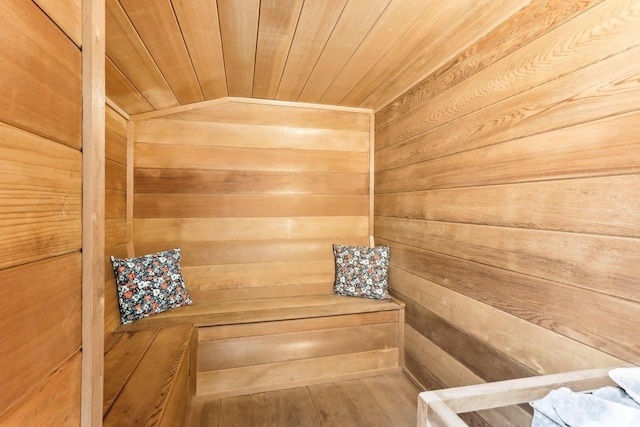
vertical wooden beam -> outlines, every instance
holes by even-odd
[[[135,257],[135,251],[133,237],[133,225],[134,203],[134,151],[135,129],[135,123],[128,119],[127,126],[127,166],[126,199],[126,244],[128,257]]]
[[[81,426],[102,426],[104,322],[104,292],[105,200],[105,11],[104,0],[83,0],[83,43],[82,52],[83,74],[83,255],[82,292],[82,377]]]
[[[374,170],[375,162],[374,164],[375,154],[375,113],[370,112],[370,125],[369,136],[370,140],[369,149],[369,217],[369,234],[370,246],[375,246],[374,231],[374,199],[375,195],[374,190]]]

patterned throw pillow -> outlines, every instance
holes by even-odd
[[[119,259],[111,257],[117,285],[122,325],[150,315],[192,303],[184,283],[179,263],[181,254],[179,248],[171,250],[143,256],[138,258],[127,258]]]
[[[378,299],[389,299],[388,286],[389,247],[363,247],[355,246],[333,245],[336,269],[336,275],[334,287],[334,294],[348,296]]]

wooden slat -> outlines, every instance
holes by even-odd
[[[110,58],[105,57],[106,91],[108,97],[114,101],[130,114],[137,114],[150,111],[154,109],[151,105],[139,91],[133,85],[122,72],[116,66]]]
[[[392,266],[390,270],[391,289],[404,295],[433,312],[458,328],[486,343],[497,350],[542,374],[556,373],[570,370],[587,369],[602,366],[612,366],[622,364],[622,360],[575,341],[564,336],[472,299],[464,295]],[[559,359],[557,353],[574,355],[574,357]],[[555,348],[557,352],[548,352],[547,348]],[[527,337],[527,339],[514,339],[514,337]],[[442,384],[435,388],[444,388]],[[547,343],[541,347],[539,343]]]
[[[108,219],[104,220],[104,243],[106,247],[110,247],[118,245],[125,243],[126,239],[126,221],[124,217],[120,217],[118,218]]]
[[[351,0],[345,6],[323,50],[305,84],[297,100],[303,102],[317,103],[354,53],[389,4],[391,0]],[[345,43],[345,39],[350,40],[349,44]]]
[[[270,392],[260,393],[251,395],[251,426],[275,427],[284,425],[284,416],[279,393],[278,391],[274,391]]]
[[[301,239],[306,238],[319,238],[351,236],[367,236],[367,217],[310,217],[288,218],[266,218],[222,218],[212,219],[200,218],[138,219],[134,219],[134,240],[142,242],[195,241],[238,240],[255,239],[259,240],[281,238]],[[261,235],[256,235],[255,230],[261,230]]]
[[[35,0],[36,4],[54,21],[77,46],[82,46],[82,6],[80,0]]]
[[[376,402],[367,391],[363,384],[358,380],[353,380],[336,383],[335,385],[339,394],[355,419],[361,424],[369,426],[377,426],[386,427],[391,426],[390,420],[388,420]]]
[[[222,426],[231,426],[238,427],[251,425],[251,395],[246,395],[244,396],[240,396],[223,399],[220,406],[219,425]]]
[[[319,426],[318,418],[308,390],[302,387],[279,391],[280,400],[283,410],[283,412],[287,426],[307,426],[312,427]]]
[[[606,295],[484,265],[439,254],[391,243],[391,253],[395,254],[394,265],[419,275],[489,305],[577,340],[583,343],[603,350],[617,357],[633,362],[638,359],[636,345],[626,333],[629,329],[624,324],[629,319],[633,319],[640,308],[639,304]],[[591,301],[588,312],[581,307],[574,304],[576,300]],[[614,318],[609,315],[612,311],[619,314]]]
[[[426,103],[432,98],[474,74],[490,66],[499,60],[578,15],[603,0],[593,0],[585,2],[576,3],[559,0],[533,0],[485,36],[434,72],[430,74],[411,90],[407,91],[376,113],[376,128],[382,128],[397,118]]]
[[[305,194],[368,194],[369,182],[369,173],[317,172],[306,172],[302,173],[292,172],[262,171],[230,171],[179,169],[152,169],[136,167],[135,172],[135,193],[155,193],[161,189],[164,193],[205,194],[236,193]]]
[[[346,0],[314,0],[305,2],[298,21],[298,28],[292,42],[285,67],[276,94],[276,99],[295,101],[301,92],[342,12],[346,4]]]
[[[126,193],[121,191],[111,190],[105,190],[105,218],[107,219],[124,218],[126,215]]]
[[[228,92],[230,96],[250,97],[252,95],[255,64],[260,0],[252,0],[240,2],[231,0],[217,0],[221,36],[224,55],[225,68],[227,72],[227,82]]]
[[[121,4],[149,52],[152,56],[154,61],[162,71],[164,77],[181,104],[196,102],[204,100],[202,92],[192,64],[179,26],[170,1],[134,0],[119,0]]]
[[[271,171],[296,172],[336,172],[361,173],[368,170],[368,153],[353,153],[346,157],[343,152],[311,150],[247,148],[162,144],[135,143],[135,166],[143,168],[181,168],[227,170]]]
[[[220,403],[220,399],[210,399],[212,400],[200,401],[194,400],[191,406],[190,414],[186,424],[189,427],[219,427]]]
[[[181,144],[225,146],[229,147],[282,148],[288,148],[306,150],[321,150],[366,152],[369,148],[369,132],[364,130],[360,131],[350,131],[312,128],[290,127],[283,125],[274,126],[264,125],[249,125],[238,123],[222,123],[198,121],[152,119],[136,122],[136,142],[166,143]]]
[[[127,143],[126,139],[120,136],[110,129],[106,128],[106,140],[105,144],[106,158],[114,161],[121,164],[126,165],[127,159],[127,153],[126,151],[127,147],[126,143]]]
[[[191,195],[169,194],[136,194],[134,203],[135,209],[134,214],[136,218],[190,218],[205,217],[209,218],[224,217],[263,217],[344,216],[357,216],[368,215],[368,197],[364,196],[318,195],[246,195],[242,194],[224,195]]]
[[[109,159],[106,159],[105,164],[105,188],[109,190],[126,191],[127,175],[127,166],[113,161]]]
[[[306,128],[369,132],[370,114],[367,110],[349,111],[337,107],[269,101],[248,100],[240,98],[238,99],[230,99],[225,102],[217,102],[210,106],[204,106],[166,115],[165,118],[171,120],[190,120],[221,123],[231,123],[249,125],[284,126],[296,128]],[[137,121],[144,120],[145,116],[133,118]]]
[[[637,174],[617,176],[541,182],[500,186],[477,187],[380,195],[376,196],[376,215],[384,216],[464,223],[600,234],[615,236],[640,237],[640,212],[626,208],[628,201],[640,199],[640,181]],[[509,209],[503,209],[508,203]]]
[[[79,350],[81,343],[81,259],[79,251],[71,254],[7,269],[0,270],[0,296],[4,302],[0,317],[0,328],[2,332],[3,350],[0,354],[0,363],[7,368],[0,371],[0,379],[3,391],[0,395],[0,413],[5,411],[9,406],[43,380],[73,354]],[[68,395],[68,399],[78,400],[79,391],[76,396]],[[79,381],[79,373],[74,370],[76,377],[73,381]]]
[[[3,243],[0,253],[0,269],[74,251],[81,247],[81,154],[76,150],[63,145],[6,125],[0,123],[0,214]]]
[[[634,0],[618,2],[603,2],[589,9],[564,25],[535,40],[502,60],[495,66],[484,69],[447,91],[434,98],[426,105],[416,109],[395,121],[394,126],[386,127],[384,133],[391,132],[395,129],[403,130],[402,139],[412,137],[437,126],[464,116],[484,107],[503,100],[614,55],[638,46],[638,22],[640,18],[640,9]],[[398,141],[397,137],[386,137],[380,139],[379,148],[385,147],[393,141]],[[564,53],[571,52],[570,56]]]
[[[322,329],[342,328],[349,326],[356,326],[371,325],[387,323],[394,323],[398,321],[398,313],[395,311],[382,311],[368,313],[305,319],[291,320],[284,320],[276,322],[266,322],[250,324],[242,324],[222,326],[204,327],[199,328],[198,333],[198,340],[202,342],[235,338],[265,336],[271,335],[277,332],[284,333],[311,331]]]
[[[126,139],[127,135],[127,120],[111,107],[106,105],[105,110],[105,125],[106,129],[110,130],[121,137]]]
[[[321,98],[320,102],[336,106],[362,78],[381,60],[386,57],[397,40],[394,36],[412,26],[434,3],[417,0],[409,0],[397,1],[393,0],[389,5],[369,33]]]
[[[315,358],[319,357],[376,350],[395,347],[397,343],[397,326],[393,323],[362,326],[357,326],[309,331],[284,333],[255,337],[236,338],[206,342],[200,341],[198,345],[198,371],[201,372],[255,365]]]
[[[132,424],[141,425],[157,423],[162,419],[164,409],[166,406],[170,391],[174,385],[179,368],[191,340],[191,326],[181,326],[181,327],[162,329],[152,343],[104,419],[104,426],[119,426],[125,424]],[[146,396],[142,400],[140,396]]]
[[[106,53],[113,63],[156,109],[166,108],[178,105],[177,99],[132,24],[118,0],[106,0],[106,32],[109,36],[107,42]],[[122,107],[129,113],[133,113],[127,104],[121,103]],[[117,97],[111,98],[118,101]]]
[[[109,349],[105,354],[104,371],[105,369],[103,412],[104,416],[108,413],[134,371],[138,366],[151,344],[156,338],[159,331],[154,329],[144,330],[145,331],[122,333],[117,333],[118,341],[115,346]]]
[[[254,81],[253,86],[253,97],[271,99],[275,97],[285,65],[291,44],[295,33],[303,2],[302,0],[262,0],[260,6],[260,12]]]
[[[360,382],[382,410],[392,426],[399,426],[403,425],[410,426],[416,425],[416,402],[418,390],[405,379],[401,376],[395,375],[387,375],[359,379]]]
[[[376,174],[376,190],[380,193],[455,187],[544,180],[562,178],[574,178],[627,173],[636,173],[640,171],[640,147],[635,136],[640,129],[640,115],[636,112],[608,118],[512,141],[387,171]],[[571,144],[560,144],[571,139]],[[608,162],[601,162],[604,157]],[[497,163],[503,167],[496,168]]]
[[[47,377],[6,412],[0,416],[0,425],[7,426],[22,426],[27,422],[31,425],[37,425],[76,426],[80,424],[81,368],[81,351],[77,351],[67,361],[58,367]],[[3,381],[3,395],[7,391]],[[38,362],[33,363],[37,366],[43,359],[39,358]]]
[[[627,266],[634,264],[640,249],[640,240],[634,239],[571,233],[543,232],[536,230],[459,224],[377,217],[376,222],[376,232],[379,237],[444,254],[535,276],[640,302],[640,294],[636,288],[637,277]]]
[[[333,282],[335,275],[335,265],[333,260],[322,260],[318,261],[296,261],[269,263],[236,264],[184,267],[182,269],[184,276],[190,287],[202,293],[213,290],[235,288],[252,288],[266,286],[286,286],[308,284],[321,284]]]
[[[218,289],[203,289],[195,287],[190,287],[189,290],[192,300],[202,302],[234,302],[252,299],[262,299],[288,297],[317,296],[331,294],[333,287],[333,280],[331,281],[322,283],[292,284],[272,286],[268,285],[257,287],[234,288]]]
[[[444,124],[413,138],[388,146],[376,154],[378,171],[485,146],[596,120],[636,109],[635,99],[639,97],[640,87],[633,77],[637,72],[632,61],[640,52],[639,47],[599,62],[490,106],[478,112]],[[391,141],[385,127],[376,133],[377,148],[383,147]]]
[[[57,141],[77,149],[82,147],[81,130],[82,111],[81,72],[81,56],[78,48],[49,18],[34,2],[23,0],[2,3],[0,7],[0,26],[2,33],[0,40],[0,55],[3,59],[0,63],[0,100],[0,121]]]
[[[343,236],[345,237],[304,239],[291,239],[279,238],[268,240],[249,240],[198,242],[182,241],[155,243],[136,243],[136,254],[140,256],[166,250],[173,247],[181,247],[181,263],[182,267],[189,266],[224,264],[239,264],[281,262],[293,260],[299,261],[322,260],[334,260],[332,245],[337,242],[341,244],[365,246],[369,243],[367,238],[363,237]]]
[[[344,424],[345,425],[356,425],[357,423],[351,414],[351,412],[339,394],[333,383],[327,383],[308,386],[307,389],[319,416],[319,421],[321,426],[328,426]]]
[[[218,16],[217,2],[206,0],[172,0],[172,4],[194,68],[203,94],[206,99],[213,99],[227,96],[227,86]]]
[[[434,71],[478,40],[490,34],[502,23],[510,20],[511,16],[516,13],[528,4],[531,0],[525,0],[501,3],[488,0],[484,2],[478,2],[463,15],[455,13],[449,17],[440,18],[445,24],[440,33],[436,33],[429,42],[432,43],[421,47],[426,54],[418,55],[409,55],[408,61],[401,61],[402,67],[397,67],[388,74],[388,78],[381,79],[375,89],[371,88],[363,103],[377,110],[386,105],[395,98],[398,94],[415,85],[429,70]]]

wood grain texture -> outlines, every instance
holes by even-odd
[[[368,196],[310,195],[248,195],[242,194],[220,195],[144,194],[135,195],[134,205],[136,207],[134,214],[137,218],[179,218],[258,217],[349,216],[362,216],[368,214]]]
[[[137,114],[154,110],[152,105],[146,100],[142,93],[138,91],[123,73],[117,67],[109,57],[105,57],[105,77],[108,97],[119,105],[125,105],[127,113],[132,114]]]
[[[384,127],[397,118],[426,103],[432,98],[474,74],[490,66],[504,57],[514,52],[523,45],[543,35],[603,0],[597,0],[582,2],[563,2],[559,0],[535,0],[526,5],[497,27],[491,32],[442,66],[435,72],[430,74],[418,84],[376,112],[376,129]]]
[[[220,31],[224,55],[225,67],[227,71],[227,84],[229,96],[251,97],[253,89],[254,72],[255,66],[260,0],[251,0],[244,2],[238,2],[230,0],[217,0],[218,10],[220,18]]]
[[[338,392],[345,404],[349,409],[355,419],[360,423],[371,426],[390,426],[389,420],[385,416],[376,401],[370,397],[364,385],[359,380],[353,380],[335,384]]]
[[[10,427],[24,424],[26,420],[34,425],[76,426],[80,424],[81,366],[81,351],[76,351],[72,356],[57,368],[34,388],[28,391],[25,396],[5,412],[0,415],[0,425]]]
[[[638,72],[632,61],[640,49],[632,49],[564,76],[492,105],[478,112],[444,124],[417,136],[386,147],[377,156],[377,170],[383,170],[484,146],[587,122],[634,110],[640,88],[637,83]],[[378,147],[382,145],[384,130],[379,130]]]
[[[336,387],[333,383],[313,385],[307,387],[310,396],[318,414],[318,420],[321,426],[341,425],[340,423],[348,425],[357,423],[344,401],[340,396]]]
[[[122,137],[110,129],[108,127],[106,130],[106,139],[105,144],[106,158],[114,161],[121,164],[126,165],[127,161],[127,144],[126,137]]]
[[[15,2],[4,2],[0,8],[2,35],[0,45],[0,56],[4,58],[0,66],[0,73],[3,77],[0,81],[0,91],[2,102],[0,106],[0,121],[78,149],[82,147],[81,126],[82,118],[81,57],[79,49],[36,4],[30,1],[17,1]]]
[[[82,162],[81,153],[69,147],[4,124],[0,124],[0,213],[3,244],[0,250],[0,268],[5,268],[75,251],[81,247],[81,172]]]
[[[155,193],[159,191],[167,193],[200,194],[225,194],[244,193],[261,194],[348,194],[359,195],[368,194],[369,182],[369,173],[317,172],[306,172],[302,173],[292,172],[262,171],[232,171],[181,169],[161,169],[136,167],[135,172],[135,193]]]
[[[322,1],[314,0],[306,2],[298,20],[298,26],[305,29],[295,34],[291,45],[281,79],[276,94],[276,99],[283,100],[296,101],[320,55],[346,4],[346,0],[336,0]]]
[[[36,0],[35,3],[52,19],[77,46],[81,47],[82,43],[82,6],[80,0],[66,0],[62,1],[56,0]]]
[[[290,47],[292,43],[304,1],[300,0],[289,0],[285,1],[275,0],[265,0],[260,2],[260,22],[258,32],[255,71],[252,95],[257,98],[274,98],[285,66]]]
[[[470,297],[591,346],[633,363],[637,358],[637,352],[622,326],[628,319],[633,318],[640,307],[637,303],[513,272],[505,271],[497,268],[410,247],[391,243],[391,251],[396,254],[395,265],[403,269],[412,271],[421,276]],[[592,302],[588,312],[573,304],[577,300]],[[621,315],[614,318],[608,315],[613,310]]]
[[[105,127],[113,132],[119,136],[125,139],[127,138],[127,120],[115,110],[109,106],[105,106]]]
[[[460,83],[453,88],[433,98],[429,103],[429,112],[426,105],[416,109],[396,120],[394,125],[381,129],[379,148],[419,134],[437,126],[469,114],[481,108],[503,100],[597,62],[637,46],[637,22],[640,18],[640,11],[634,2],[615,2],[607,1],[596,5],[560,27],[533,41],[513,54],[506,57],[495,66],[487,68]],[[403,134],[390,138],[386,135],[398,129]],[[562,51],[571,51],[571,56],[562,55]],[[603,32],[593,30],[607,27]],[[520,70],[517,74],[514,70]]]
[[[106,46],[106,54],[116,67],[122,71],[126,77],[133,85],[155,109],[167,108],[178,105],[178,100],[156,64],[118,0],[106,0],[106,31],[109,35]],[[122,104],[126,112],[133,113],[127,104]]]
[[[3,345],[0,362],[8,369],[3,369],[0,378],[3,385],[3,392],[0,396],[0,412],[4,412],[20,398],[46,379],[55,370],[80,349],[81,343],[81,257],[79,251],[64,256],[48,258],[42,261],[26,264],[16,267],[0,270],[0,294],[5,304],[0,316]],[[74,369],[67,380],[79,382],[80,373]],[[25,405],[43,403],[43,396],[39,396],[40,401],[32,401],[30,397],[25,397]],[[79,401],[79,393],[65,397],[74,401]],[[15,328],[16,322],[20,323],[20,328]],[[50,376],[50,381],[59,381]],[[48,355],[43,359],[42,354]]]
[[[279,391],[280,401],[283,409],[285,420],[287,425],[303,425],[312,427],[320,425],[315,410],[309,391],[303,387]]]
[[[172,4],[194,69],[201,89],[205,99],[213,99],[227,96],[226,74],[224,63],[217,7],[217,1],[196,0],[172,0]]]
[[[311,331],[280,333],[257,337],[246,337],[212,341],[200,341],[198,345],[198,371],[200,372],[270,363],[274,363],[342,354],[376,350],[395,347],[397,343],[397,326],[393,323],[362,326],[355,326]]]
[[[105,164],[105,188],[108,190],[122,191],[126,191],[127,187],[127,166],[109,159],[106,159]]]
[[[252,417],[251,421],[251,425],[256,425],[268,427],[273,427],[282,426],[284,422],[284,415],[279,394],[276,390],[271,392],[259,393],[251,395],[251,413]]]
[[[376,174],[376,188],[379,193],[409,191],[479,185],[485,185],[598,176],[638,173],[640,166],[635,160],[640,158],[635,129],[638,113],[634,112],[540,134],[432,160],[382,172]],[[570,139],[572,144],[560,144]],[[497,163],[503,166],[497,170]],[[542,164],[540,158],[546,159]],[[609,161],[602,162],[603,157]]]

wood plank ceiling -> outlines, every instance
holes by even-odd
[[[107,20],[106,72],[107,96],[130,115],[228,96],[282,100],[379,109],[527,4],[530,0],[460,0],[445,2],[438,0],[106,0]]]

